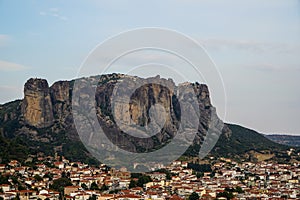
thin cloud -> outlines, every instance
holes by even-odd
[[[0,71],[20,71],[28,69],[28,67],[26,67],[23,65],[21,65],[19,64],[6,61],[0,60]]]
[[[300,46],[298,45],[293,45],[282,43],[273,43],[261,42],[246,40],[239,40],[219,39],[200,39],[199,41],[206,47],[221,51],[223,50],[234,49],[253,52],[255,53],[259,53],[272,52],[289,54],[291,53],[295,54],[295,53],[299,54],[300,50]]]
[[[60,14],[60,9],[58,8],[50,8],[46,11],[41,11],[38,13],[42,16],[49,16],[54,17],[61,20],[65,21],[69,19],[65,16]]]
[[[59,8],[50,8],[49,11],[53,13],[58,13],[59,12]]]

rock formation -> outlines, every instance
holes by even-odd
[[[50,93],[48,84],[46,80],[42,79],[36,79],[30,78],[26,83],[24,87],[24,99],[22,103],[22,109],[21,107],[23,118],[24,116],[24,121],[29,125],[38,128],[45,128],[50,126],[54,124],[53,110]]]
[[[188,101],[193,92],[197,97],[200,115],[200,123],[195,143],[200,144],[203,139],[210,124],[211,116],[216,116],[216,112],[210,101],[209,92],[207,86],[203,84],[193,83],[186,83],[176,86],[172,80],[161,79],[159,76],[148,79],[117,74],[92,77],[85,80],[95,80],[98,84],[95,95],[97,115],[100,123],[111,132],[117,143],[126,144],[130,150],[136,151],[137,146],[152,148],[155,146],[154,138],[146,140],[133,140],[122,134],[122,127],[118,127],[114,118],[122,118],[126,124],[137,124],[143,127],[150,123],[149,111],[153,105],[158,104],[164,109],[165,116],[161,116],[161,121],[165,120],[163,132],[157,136],[156,141],[160,143],[164,142],[173,137],[180,123],[180,107],[179,100]],[[76,135],[72,118],[72,101],[71,97],[73,86],[73,82],[67,81],[59,81],[55,83],[49,88],[47,81],[43,79],[29,79],[26,83],[24,89],[24,98],[22,102],[21,111],[25,124],[29,125],[36,128],[43,128],[52,127],[52,131],[57,133],[63,129],[67,132],[69,136]],[[121,78],[127,80],[126,87],[118,93],[126,93],[129,89],[134,87],[134,83],[139,83],[142,87],[137,88],[132,95],[129,103],[116,103],[112,105],[111,99],[116,85]],[[80,95],[81,101],[87,101],[91,98],[91,91],[87,92],[82,94]],[[179,90],[185,90],[185,96],[176,96]],[[85,89],[83,83],[80,89]],[[194,122],[192,118],[186,121]],[[117,107],[112,111],[112,106]],[[118,98],[123,97],[120,94]]]
[[[50,88],[51,100],[52,100],[53,108],[53,112],[56,120],[57,120],[62,123],[63,121],[64,123],[67,117],[70,113],[71,99],[70,92],[72,88],[70,88],[70,82],[68,81],[57,81],[59,82],[55,82]]]
[[[97,83],[96,92],[94,97],[92,91],[87,91],[79,96],[80,101],[89,103],[88,99],[92,99],[96,100],[96,105],[94,104],[96,111],[96,115],[101,126],[110,140],[115,144],[131,152],[145,152],[152,151],[169,142],[174,136],[181,122],[182,123],[180,102],[190,101],[192,94],[195,94],[197,103],[196,107],[188,109],[199,111],[199,120],[191,116],[186,121],[188,126],[195,124],[199,124],[198,129],[194,141],[194,145],[201,145],[206,137],[213,118],[215,123],[223,123],[218,117],[215,109],[211,104],[208,88],[206,85],[197,83],[186,83],[176,86],[174,82],[170,79],[162,79],[159,76],[147,79],[119,74],[108,74],[94,77],[84,78],[80,89],[84,89],[86,80],[91,80]],[[30,78],[26,83],[24,87],[24,100],[9,103],[0,107],[0,132],[3,136],[10,137],[21,136],[27,138],[34,143],[37,141],[41,142],[41,146],[33,146],[33,149],[40,149],[42,152],[47,146],[47,151],[52,148],[54,152],[59,148],[63,152],[71,152],[70,156],[75,155],[70,146],[73,143],[79,145],[83,148],[74,123],[72,112],[72,97],[74,81],[58,81],[50,87],[45,79]],[[159,124],[163,123],[163,128],[158,129],[157,134],[145,138],[141,138],[128,136],[121,125],[116,123],[116,119],[113,117],[120,118],[128,125],[127,130],[131,130],[131,125],[136,124],[143,128],[152,123],[153,127],[159,127]],[[143,86],[137,88],[131,95],[129,103],[122,103],[122,98],[117,99],[121,101],[112,105],[111,98],[120,79],[128,79],[126,87],[117,91],[124,94],[135,86],[131,83],[139,83]],[[165,114],[156,116],[158,121],[154,121],[150,118],[152,110],[159,109]],[[231,132],[225,124],[223,131],[227,136]],[[77,152],[76,156],[83,156],[88,154],[85,149],[85,153]],[[185,91],[183,95],[178,95],[180,90]],[[111,108],[115,106],[114,110]]]

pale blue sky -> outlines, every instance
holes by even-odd
[[[238,123],[265,133],[285,133],[300,134],[299,120],[300,116],[300,78],[300,0],[247,0],[243,1],[223,0],[167,0],[163,1],[153,0],[149,1],[133,0],[104,0],[47,0],[43,1],[33,0],[22,1],[12,0],[0,0],[0,104],[21,97],[24,84],[29,77],[40,77],[48,79],[50,84],[57,80],[75,78],[81,63],[92,49],[107,38],[122,31],[142,27],[161,27],[176,30],[192,37],[204,45],[209,54],[219,69],[224,80],[227,97],[227,112],[226,121]]]

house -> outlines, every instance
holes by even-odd
[[[66,186],[64,189],[64,194],[67,195],[71,195],[69,194],[73,193],[77,192],[80,188],[79,186]]]
[[[43,189],[39,191],[39,195],[46,195],[44,194],[48,195],[48,194],[54,197],[58,197],[59,196],[59,192],[54,191],[50,190]]]
[[[165,180],[166,178],[166,174],[165,173],[155,172],[153,173],[147,173],[149,174],[146,174],[150,176],[152,180]]]
[[[203,199],[207,200],[211,200],[216,199],[211,196],[212,195],[206,194],[205,194],[200,198]]]
[[[15,171],[23,175],[24,175],[26,168],[24,167],[15,167],[15,169],[14,167]]]
[[[1,188],[4,193],[5,193],[11,189],[10,187],[11,186],[7,184],[4,184],[0,185],[0,190]]]
[[[54,162],[55,167],[58,167],[59,169],[63,169],[65,165],[64,164],[63,162]]]
[[[124,195],[121,195],[116,198],[119,200],[141,200],[145,198],[142,198],[142,196],[134,194],[128,194]]]
[[[139,193],[143,192],[143,188],[141,187],[133,187],[135,188],[131,188],[131,191],[136,194]]]
[[[12,160],[7,164],[13,167],[16,167],[20,165],[20,163],[16,160]]]
[[[173,195],[168,199],[171,200],[185,200],[179,196],[175,194]]]
[[[106,200],[115,199],[115,195],[113,194],[103,194],[99,196],[98,196],[97,200]]]
[[[50,199],[51,200],[55,200],[59,197],[53,197],[52,195],[48,194],[39,194],[38,197],[39,198],[42,200]]]
[[[112,176],[117,178],[124,179],[130,179],[131,175],[131,173],[126,171],[119,171],[112,168],[110,173],[111,173]]]
[[[123,179],[119,181],[119,187],[122,188],[128,188],[130,183],[130,179]]]
[[[19,193],[20,200],[22,200],[35,199],[33,198],[37,199],[37,195],[38,196],[36,191],[32,190],[20,190]]]
[[[3,198],[3,200],[11,200],[16,198],[16,194],[8,193],[0,193],[0,198]]]
[[[185,186],[181,186],[183,187],[179,187],[178,190],[178,194],[183,196],[187,196],[193,193],[193,188]]]
[[[181,165],[181,161],[173,161],[172,164],[172,166],[180,166]]]
[[[91,195],[87,193],[81,192],[79,193],[74,196],[75,198],[75,200],[85,200],[89,199],[92,195]]]
[[[74,197],[73,197],[69,195],[65,195],[65,200],[74,200]]]

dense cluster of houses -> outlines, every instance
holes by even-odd
[[[79,162],[72,162],[63,158],[58,160],[51,157],[42,158],[42,156],[34,166],[28,166],[22,165],[14,159],[7,164],[0,164],[0,173],[1,177],[8,177],[8,182],[0,184],[0,199],[8,200],[13,199],[30,200],[28,199],[54,200],[62,197],[68,200],[86,200],[91,199],[103,200],[114,199],[123,200],[152,199],[156,200],[173,199],[187,199],[191,194],[196,192],[201,199],[227,199],[223,194],[233,188],[237,188],[240,190],[232,190],[233,199],[300,199],[300,163],[286,164],[279,164],[271,162],[266,162],[254,163],[248,162],[238,163],[228,159],[223,158],[216,160],[212,158],[211,167],[212,171],[202,173],[196,172],[188,167],[188,163],[181,161],[175,161],[169,166],[164,167],[165,171],[147,173],[146,175],[151,177],[151,181],[144,184],[140,187],[130,185],[132,180],[131,173],[124,168],[118,170],[101,165],[97,167],[92,167],[86,164]],[[61,191],[51,188],[54,181],[65,177],[72,183],[63,187]]]

